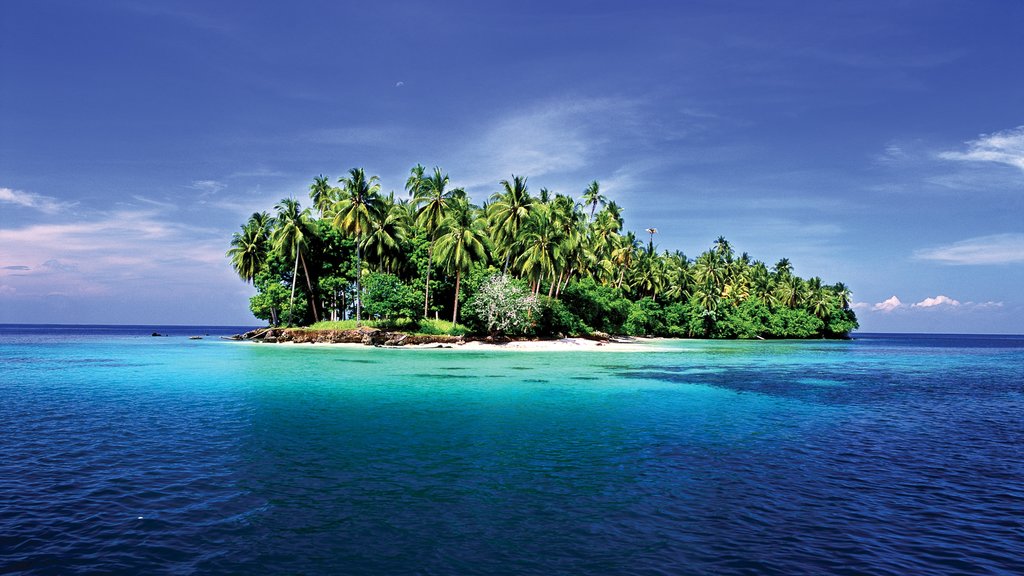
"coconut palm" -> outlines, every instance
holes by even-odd
[[[308,267],[305,258],[305,254],[309,249],[310,244],[316,235],[316,230],[312,220],[309,208],[302,209],[298,201],[291,198],[284,198],[275,207],[277,213],[274,219],[275,227],[271,236],[273,247],[283,258],[294,260],[289,316],[289,324],[292,320],[292,312],[299,266],[301,262],[309,292],[310,301],[315,321],[318,321],[318,317],[315,294],[313,289]]]
[[[336,189],[331,186],[327,177],[322,174],[315,178],[310,187],[310,197],[316,210],[320,213],[321,217],[325,216],[327,211],[334,205]]]
[[[249,283],[253,283],[256,277],[266,264],[269,250],[269,229],[271,221],[269,215],[263,211],[252,215],[247,223],[242,226],[242,231],[233,234],[231,242],[231,249],[226,253],[231,259],[232,266],[242,279]]]
[[[405,205],[395,201],[394,192],[381,200],[380,217],[371,219],[370,226],[365,235],[362,245],[362,249],[368,260],[374,262],[380,270],[392,272],[402,258],[401,243],[407,234],[408,214]]]
[[[534,293],[538,293],[542,281],[546,278],[550,279],[549,297],[553,292],[555,285],[555,270],[562,258],[562,242],[564,237],[561,230],[554,223],[551,216],[551,207],[547,205],[541,205],[533,210],[522,228],[520,243],[522,250],[516,261],[516,265],[531,282]]]
[[[521,229],[533,208],[533,200],[528,191],[526,183],[527,178],[512,174],[512,181],[501,180],[502,191],[492,195],[492,202],[489,207],[489,213],[492,229],[492,239],[500,256],[504,258],[503,273],[507,271]]]
[[[482,221],[477,217],[473,208],[467,201],[461,199],[453,201],[448,215],[441,225],[442,232],[437,241],[438,260],[445,265],[447,272],[456,274],[456,280],[452,319],[453,325],[458,319],[458,306],[462,275],[470,270],[472,265],[487,259],[487,236]]]
[[[425,177],[425,167],[421,164],[418,163],[410,169],[410,175],[407,179],[405,186],[405,189],[411,198],[415,197],[422,184]]]
[[[590,220],[593,221],[596,209],[599,204],[603,206],[607,204],[608,200],[605,196],[600,193],[600,187],[598,181],[594,180],[589,184],[587,188],[583,193],[581,200],[581,205],[586,206],[590,206]]]
[[[367,177],[362,168],[351,168],[348,176],[338,179],[342,185],[339,198],[332,209],[333,217],[332,224],[342,232],[356,237],[356,315],[357,325],[361,324],[361,264],[363,235],[371,229],[373,220],[380,218],[379,178],[375,176]]]
[[[836,296],[836,303],[840,309],[846,309],[849,307],[852,294],[849,288],[844,283],[840,282],[830,287]]]
[[[430,296],[430,275],[433,264],[433,256],[435,240],[442,223],[447,216],[454,191],[445,190],[449,182],[449,175],[442,172],[441,168],[435,166],[433,175],[429,177],[420,177],[419,181],[414,190],[414,202],[418,207],[416,219],[418,225],[424,228],[430,241],[428,247],[428,264],[426,270],[424,307],[424,319],[428,316]]]

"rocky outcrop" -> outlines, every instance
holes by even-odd
[[[367,346],[390,347],[431,344],[451,345],[464,343],[465,339],[460,336],[438,335],[420,335],[385,331],[375,328],[364,326],[353,330],[315,330],[300,328],[262,328],[231,337],[231,339],[271,343],[293,342],[298,343],[360,343]]]

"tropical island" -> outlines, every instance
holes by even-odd
[[[622,209],[603,194],[597,181],[591,182],[578,199],[541,188],[535,196],[528,190],[526,177],[512,175],[483,205],[474,205],[463,188],[451,188],[448,173],[416,164],[405,183],[406,198],[382,194],[379,178],[354,167],[334,185],[323,175],[314,179],[308,191],[312,206],[304,208],[296,198],[284,198],[270,212],[255,212],[233,237],[227,254],[237,275],[257,288],[249,304],[254,317],[268,321],[270,341],[315,341],[317,331],[350,332],[364,325],[382,331],[381,343],[391,344],[468,336],[510,338],[604,337],[611,335],[741,339],[845,338],[859,325],[850,305],[850,291],[843,283],[825,284],[819,277],[799,278],[785,257],[770,267],[744,253],[738,254],[723,236],[693,260],[679,251],[657,251],[654,228],[646,229],[647,241],[623,228]]]

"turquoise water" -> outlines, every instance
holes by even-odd
[[[184,573],[513,574],[593,573],[610,574],[1018,574],[1024,571],[1024,337],[865,335],[851,342],[670,342],[665,352],[538,352],[304,347],[226,342],[214,336],[239,330],[208,328],[91,328],[0,326],[0,573]],[[197,342],[186,335],[211,333]]]

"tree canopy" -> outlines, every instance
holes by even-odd
[[[306,325],[320,317],[362,319],[364,298],[372,320],[414,316],[412,301],[423,302],[423,317],[446,315],[459,322],[459,308],[465,308],[465,322],[481,331],[494,330],[493,306],[483,300],[500,296],[506,303],[529,297],[526,318],[508,325],[509,330],[540,336],[597,332],[709,338],[783,338],[846,337],[858,324],[850,305],[850,290],[844,283],[828,284],[818,277],[800,278],[786,257],[770,266],[737,250],[722,236],[693,259],[679,251],[659,250],[655,242],[657,228],[646,228],[640,237],[623,229],[623,209],[605,195],[596,180],[581,189],[579,199],[545,189],[533,197],[523,175],[501,181],[484,206],[473,205],[463,189],[451,188],[449,175],[439,167],[429,170],[417,163],[404,184],[408,199],[382,194],[379,178],[354,167],[332,187],[328,176],[316,176],[309,187],[310,208],[303,208],[296,198],[281,199],[272,215],[255,212],[232,238],[227,254],[236,273],[259,291],[251,302],[254,315],[276,324]],[[520,286],[524,295],[508,297],[514,286]]]

